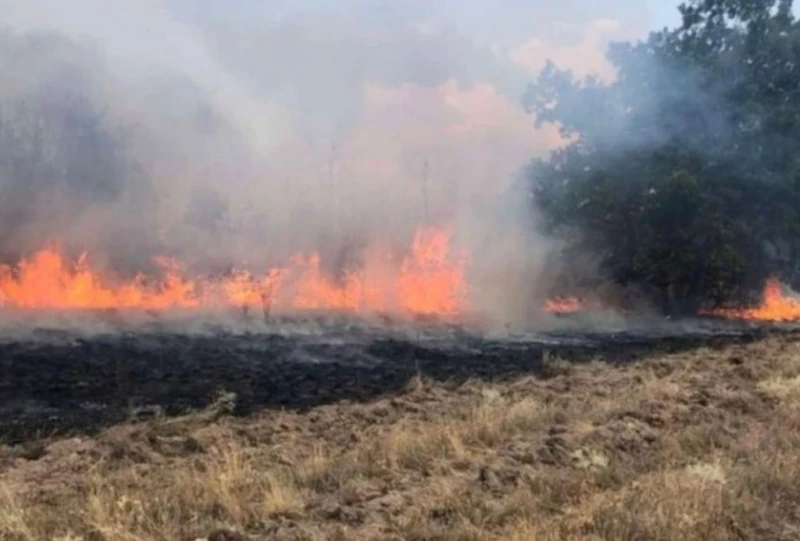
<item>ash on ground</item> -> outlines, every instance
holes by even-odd
[[[547,376],[546,360],[555,357],[577,362],[598,358],[611,363],[630,362],[648,354],[743,341],[752,341],[772,331],[791,331],[794,327],[700,319],[692,320],[630,323],[616,328],[588,327],[580,318],[562,319],[561,329],[544,332],[482,332],[469,326],[437,321],[399,322],[386,318],[370,320],[329,315],[240,321],[189,317],[168,319],[144,315],[137,319],[116,317],[112,314],[53,314],[45,322],[41,315],[18,316],[4,319],[0,331],[0,434],[6,442],[19,442],[35,434],[90,433],[126,419],[156,415],[175,415],[206,407],[224,395],[233,414],[245,414],[261,408],[291,408],[300,410],[335,401],[364,401],[403,391],[411,380],[419,376],[458,384],[469,379],[499,380],[527,373]]]

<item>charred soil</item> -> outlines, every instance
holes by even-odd
[[[285,336],[184,337],[161,335],[7,343],[3,350],[3,429],[7,442],[0,447],[0,539],[177,540],[198,538],[270,540],[378,539],[447,540],[612,539],[794,539],[800,529],[800,456],[800,336],[789,332],[760,336],[744,332],[726,337],[585,337],[499,343],[462,337],[442,343],[371,337],[354,345],[328,340],[299,343]]]
[[[462,328],[430,325],[393,332],[390,328],[358,326],[341,321],[288,321],[292,326],[275,325],[270,332],[235,333],[211,328],[198,333],[178,332],[168,327],[109,332],[85,336],[61,330],[38,330],[24,338],[18,337],[0,341],[0,441],[12,444],[34,437],[89,433],[126,420],[157,415],[175,416],[206,406],[222,393],[236,394],[235,415],[246,415],[262,409],[286,408],[300,410],[341,401],[365,401],[400,393],[414,376],[455,385],[474,377],[493,382],[546,371],[543,360],[554,355],[574,363],[600,357],[617,364],[633,361],[645,355],[753,340],[769,331],[764,327],[745,327],[719,323],[706,332],[678,328],[632,332],[565,331],[493,339],[466,332]]]

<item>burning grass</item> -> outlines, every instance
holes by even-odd
[[[246,270],[238,270],[221,279],[198,279],[187,276],[178,262],[168,258],[157,259],[163,275],[158,281],[141,275],[129,280],[118,280],[91,266],[88,253],[72,263],[57,247],[46,248],[12,266],[0,266],[0,306],[45,310],[86,309],[139,309],[161,311],[171,308],[237,307],[260,306],[267,310],[334,310],[344,312],[389,312],[414,315],[452,316],[466,311],[465,256],[452,246],[451,235],[446,229],[428,228],[417,232],[403,257],[397,257],[381,246],[370,246],[359,269],[347,271],[341,279],[333,279],[325,271],[319,254],[295,254],[285,265],[272,268],[260,275],[255,275]]]
[[[266,412],[247,418],[228,418],[229,397],[194,415],[114,426],[97,436],[37,442],[2,449],[0,453],[0,539],[22,541],[52,539],[142,540],[195,539],[222,527],[244,533],[253,539],[314,540],[330,539],[499,540],[560,539],[667,540],[795,539],[800,529],[800,459],[796,451],[800,442],[800,343],[792,336],[777,336],[756,343],[652,357],[633,365],[613,368],[601,361],[575,366],[551,358],[546,375],[499,383],[472,381],[456,386],[415,379],[402,394],[362,404],[345,403],[314,408],[304,413]]]
[[[800,299],[795,296],[787,295],[783,290],[783,286],[777,278],[772,278],[767,281],[764,291],[762,303],[758,306],[751,308],[723,308],[711,311],[708,314],[731,319],[744,319],[768,321],[795,321],[800,320]]]
[[[326,312],[364,316],[387,314],[404,318],[432,317],[466,324],[485,319],[471,297],[479,285],[468,283],[466,272],[471,256],[453,242],[453,232],[445,227],[420,228],[402,254],[376,242],[368,246],[351,268],[332,273],[318,253],[296,254],[285,263],[255,274],[245,269],[232,269],[225,277],[191,277],[177,260],[165,257],[155,260],[162,271],[160,277],[139,275],[125,281],[93,267],[86,252],[73,262],[55,246],[47,247],[12,265],[0,265],[0,308],[46,312],[114,310],[160,315],[172,310],[238,309],[248,316],[251,308],[260,308],[265,316],[277,313]],[[800,299],[786,292],[777,277],[766,282],[762,303],[754,308],[726,307],[703,311],[700,315],[729,319],[788,322],[800,320]],[[542,311],[561,316],[585,312],[626,312],[621,306],[606,305],[593,295],[586,297],[563,295],[542,300]]]

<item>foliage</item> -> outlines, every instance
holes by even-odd
[[[618,73],[610,85],[591,78],[579,79],[549,63],[530,86],[523,101],[538,123],[555,122],[571,143],[529,166],[535,200],[546,229],[567,239],[565,257],[591,252],[598,255],[602,272],[619,284],[639,286],[672,307],[687,311],[715,303],[751,301],[769,275],[778,274],[791,284],[800,282],[800,25],[791,14],[791,0],[692,0],[680,6],[683,22],[679,27],[655,32],[639,43],[612,43],[607,54]]]

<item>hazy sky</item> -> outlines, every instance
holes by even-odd
[[[0,22],[15,30],[48,29],[94,45],[126,93],[125,108],[141,107],[134,117],[169,140],[182,142],[170,155],[180,156],[196,133],[187,125],[187,132],[176,138],[180,114],[192,115],[199,95],[276,168],[282,163],[292,170],[325,167],[334,145],[350,176],[368,176],[372,187],[378,174],[400,180],[419,173],[424,155],[436,161],[438,174],[457,183],[489,186],[517,169],[532,155],[546,151],[560,141],[553,128],[537,131],[519,103],[525,86],[548,59],[579,74],[614,75],[603,54],[609,41],[643,38],[651,30],[678,22],[676,3],[662,0],[561,0],[557,2],[527,0],[211,0],[0,0]],[[109,90],[116,107],[123,103],[123,94]]]
[[[103,64],[83,67],[99,79],[95,90],[115,112],[143,128],[157,153],[145,155],[153,177],[165,176],[160,185],[171,192],[160,199],[172,205],[165,214],[175,217],[198,185],[227,190],[231,197],[274,216],[273,208],[309,207],[311,189],[301,188],[287,195],[276,188],[278,182],[291,182],[292,187],[316,186],[334,158],[341,178],[353,185],[344,196],[357,219],[384,222],[388,211],[375,202],[395,207],[408,189],[408,178],[419,178],[428,159],[438,193],[430,196],[438,201],[484,201],[486,190],[498,191],[531,156],[543,154],[561,141],[553,126],[538,131],[519,103],[525,86],[548,59],[579,74],[614,75],[603,54],[609,41],[644,38],[650,30],[677,23],[676,3],[653,0],[559,0],[147,0],[0,0],[0,24],[16,31],[51,30],[89,44],[101,54]],[[196,127],[215,117],[233,128],[224,135]],[[331,206],[324,194],[313,208],[320,214]],[[24,74],[28,66],[18,65],[14,73]]]
[[[123,83],[143,97],[153,96],[153,81],[175,96],[168,111],[193,107],[186,88],[175,91],[176,77],[188,81],[208,96],[215,110],[237,126],[260,149],[283,139],[317,133],[323,138],[340,138],[339,147],[347,146],[343,138],[373,121],[375,130],[395,129],[399,115],[420,119],[420,138],[432,132],[426,121],[447,132],[443,122],[474,126],[475,134],[486,134],[505,125],[522,157],[532,145],[540,150],[554,142],[552,131],[531,140],[522,126],[531,126],[519,103],[524,88],[548,59],[579,74],[613,74],[603,54],[609,41],[639,39],[651,30],[678,22],[677,3],[670,0],[561,0],[557,2],[529,0],[145,0],[126,2],[121,0],[0,0],[0,22],[16,30],[50,29],[94,44]],[[518,166],[520,158],[515,158],[502,172]],[[386,126],[371,120],[375,116],[385,119]]]
[[[464,82],[486,81],[515,94],[547,55],[581,71],[602,71],[602,51],[609,40],[640,38],[650,30],[678,23],[677,3],[670,0],[562,0],[558,2],[526,0],[141,0],[134,2],[98,0],[0,0],[0,21],[17,28],[49,27],[99,42],[101,48],[113,58],[139,57],[149,62],[203,64],[208,42],[200,44],[196,35],[197,25],[213,43],[211,54],[228,68],[259,76],[253,64],[262,56],[269,69],[259,70],[275,81],[285,76],[295,78],[313,64],[320,80],[377,79],[388,84],[409,83],[435,84],[450,76]]]
[[[399,17],[410,16],[432,17],[455,25],[471,34],[493,33],[496,37],[525,36],[530,34],[532,29],[540,29],[543,22],[563,22],[578,23],[597,18],[609,18],[618,19],[637,18],[648,22],[651,28],[659,28],[665,25],[671,26],[678,21],[677,2],[669,0],[615,0],[604,2],[596,2],[569,0],[559,2],[515,0],[435,0],[431,1],[409,0],[275,0],[266,1],[252,0],[235,0],[223,3],[216,0],[171,0],[176,12],[240,21],[269,20],[278,21],[309,12],[345,13],[369,11],[373,13]]]

